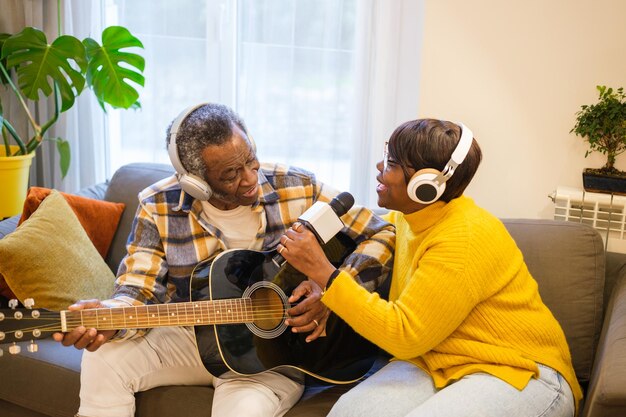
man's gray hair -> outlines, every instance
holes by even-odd
[[[197,108],[188,115],[181,124],[176,135],[176,142],[179,160],[187,172],[207,180],[206,167],[202,158],[202,152],[208,145],[220,145],[230,140],[234,133],[234,126],[239,127],[247,136],[247,130],[243,121],[232,109],[224,105],[212,103],[207,103]],[[167,127],[167,139],[168,143],[173,122]]]

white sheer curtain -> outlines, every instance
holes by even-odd
[[[360,8],[356,73],[358,89],[354,99],[354,136],[356,140],[355,153],[351,167],[352,171],[350,188],[358,201],[370,207],[376,207],[376,172],[375,165],[382,157],[384,143],[399,124],[418,117],[418,108],[420,69],[419,60],[421,55],[424,11],[424,0],[363,0],[360,4],[368,6]]]
[[[258,145],[260,158],[302,166],[312,170],[324,181],[353,193],[359,203],[375,206],[375,162],[380,159],[383,143],[397,124],[418,116],[419,62],[424,0],[204,0],[183,0],[176,2],[145,0],[107,0],[97,1],[63,0],[63,32],[82,38],[90,35],[99,41],[102,27],[114,24],[126,25],[144,44],[146,86],[141,92],[142,110],[109,110],[105,116],[89,92],[82,94],[75,107],[63,115],[50,134],[63,137],[70,142],[72,157],[70,173],[61,181],[54,144],[45,144],[35,165],[32,183],[70,191],[101,181],[124,163],[137,161],[169,162],[164,147],[164,131],[172,119],[186,106],[203,101],[221,102],[235,108],[244,118]],[[3,12],[0,23],[8,28],[2,30],[14,32],[26,24],[41,27],[52,36],[56,35],[56,2],[37,0],[0,0]],[[5,105],[5,112],[19,111],[14,106]]]
[[[44,142],[37,151],[37,156],[32,166],[30,176],[30,184],[72,192],[105,179],[104,141],[102,113],[99,109],[92,110],[98,105],[86,90],[79,98],[76,105],[66,113],[61,114],[59,120],[48,132],[48,137],[61,137],[69,141],[71,149],[71,162],[70,169],[65,179],[61,179],[56,148],[54,142]],[[45,31],[49,44],[58,35],[57,10],[57,2],[48,0],[0,0],[0,32],[16,33],[26,26],[33,26]],[[99,10],[92,10],[92,6],[98,6],[98,2],[86,2],[78,0],[66,0],[61,2],[62,9],[62,32],[76,36],[82,39],[87,36],[93,36],[100,41],[98,27],[101,20]],[[30,128],[25,114],[10,91],[2,91],[2,100],[4,111],[20,133],[28,137]],[[32,110],[43,124],[53,112],[52,100],[42,101],[37,106],[31,105]]]
[[[56,3],[39,0],[0,0],[0,32],[14,34],[19,32],[26,26],[34,26],[44,31],[49,39],[57,34],[56,18],[50,19],[51,15],[56,17]],[[32,131],[25,112],[13,92],[4,86],[0,86],[4,114],[23,139],[32,136]],[[37,156],[31,166],[29,181],[30,185],[51,186],[53,182],[51,170],[51,166],[54,161],[54,144],[45,143],[37,150]],[[36,105],[29,102],[29,110],[40,120],[47,120],[47,116],[52,113],[52,108],[44,101]]]
[[[60,176],[55,176],[55,188],[60,188],[70,191],[76,191],[85,187],[105,180],[107,172],[108,160],[108,147],[105,137],[105,120],[106,116],[99,106],[91,91],[85,90],[78,98],[73,109],[67,112],[58,124],[56,133],[69,141],[71,152],[71,162],[69,171],[65,179],[61,181]],[[101,43],[102,23],[100,2],[77,0],[64,0],[62,11],[63,33],[75,36],[81,40],[90,37]]]
[[[398,124],[417,117],[421,21],[423,14],[423,0],[381,0],[289,2],[287,8],[253,8],[253,0],[239,2],[240,25],[243,29],[239,43],[236,106],[254,130],[262,135],[259,147],[261,155],[272,160],[283,161],[310,169],[337,188],[351,191],[358,202],[376,207],[375,180],[375,164],[381,157],[383,143]]]
[[[352,133],[351,112],[356,88],[355,70],[357,13],[360,6],[356,0],[283,1],[259,3],[254,0],[239,1],[238,14],[239,27],[237,63],[236,107],[245,119],[256,141],[261,159],[286,163],[312,170],[320,179],[346,191],[350,186],[350,166],[356,144]]]
[[[420,41],[423,0],[184,0],[176,2],[145,0],[103,0],[106,25],[119,24],[128,28],[145,44],[146,70],[146,85],[141,94],[142,111],[109,111],[107,122],[110,154],[109,173],[124,163],[136,161],[169,162],[164,145],[164,132],[171,120],[183,109],[192,104],[209,101],[224,103],[232,107],[243,116],[257,144],[260,160],[288,163],[312,170],[324,181],[340,189],[352,191],[359,203],[375,206],[375,162],[379,159],[383,144],[395,126],[406,120],[417,117]]]
[[[214,0],[153,3],[146,0],[107,0],[107,24],[121,24],[132,30],[146,45],[146,85],[141,98],[143,108],[141,112],[117,112],[109,119],[112,167],[136,160],[168,161],[164,148],[164,132],[171,120],[185,107],[200,102],[220,102],[233,107],[245,120],[256,143],[260,160],[288,163],[312,170],[323,180],[343,189],[350,187],[350,167],[353,142],[351,116],[356,85],[354,76],[356,16],[359,0]]]

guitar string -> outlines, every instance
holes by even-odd
[[[284,312],[288,309],[271,304],[253,304],[252,306],[243,309],[235,308],[228,308],[217,310],[198,307],[199,308],[176,309],[177,311],[135,311],[129,314],[133,307],[123,307],[127,311],[115,308],[113,313],[103,313],[101,317],[109,317],[113,318],[113,316],[126,317],[130,320],[135,320],[131,316],[150,318],[149,316],[163,319],[175,317],[196,315],[203,316],[216,316],[235,315],[240,314],[273,315],[279,312]],[[109,311],[109,309],[87,309],[83,310],[68,311],[67,317],[67,321],[93,318],[97,315],[96,311]],[[16,318],[12,316],[5,316],[0,322],[5,321],[40,320],[60,319],[59,313],[43,312],[37,317],[26,316],[21,318]],[[139,309],[144,310],[144,307],[136,307]],[[295,307],[294,303],[290,308]]]
[[[187,312],[178,312],[175,314],[156,314],[152,313],[126,314],[108,314],[106,313],[98,315],[94,314],[72,314],[66,316],[66,322],[74,321],[78,322],[86,320],[108,320],[106,319],[134,321],[138,319],[157,320],[176,320],[182,317],[186,318],[193,317],[224,317],[242,315],[248,315],[252,314],[257,317],[264,316],[273,316],[284,313],[287,310],[280,308],[275,309],[266,309],[262,311],[253,310],[247,311],[242,311],[210,312],[195,310],[191,310]],[[14,322],[25,321],[61,320],[58,315],[51,315],[49,316],[41,316],[38,318],[23,318],[19,319],[11,318],[5,318],[4,321],[10,321]]]
[[[166,304],[120,307],[77,310],[65,310],[71,316],[79,316],[83,313],[88,313],[93,314],[98,311],[113,311],[117,314],[137,309],[137,315],[153,314],[157,313],[162,317],[169,317],[173,315],[184,315],[193,314],[193,312],[205,312],[210,310],[217,313],[217,310],[227,310],[242,311],[241,306],[222,306],[224,309],[217,309],[212,306],[187,306],[181,307],[176,305],[179,303]],[[29,315],[17,318],[12,315],[6,315],[0,322],[4,320],[32,320],[58,318],[60,313],[42,310],[37,318],[32,317]],[[253,301],[250,307],[244,305],[243,309],[247,310],[251,309],[264,309],[264,312],[269,312],[284,311],[287,309],[277,303],[256,303]],[[299,303],[292,303],[289,308],[296,307]],[[160,311],[163,310],[172,310],[173,308],[177,311]],[[232,312],[227,313],[232,315]],[[157,310],[156,312],[150,310]]]
[[[131,323],[124,323],[125,325],[121,325],[121,321],[117,324],[113,323],[111,328],[105,325],[99,326],[93,325],[100,330],[113,330],[125,328],[144,328],[167,327],[186,326],[205,325],[236,324],[253,323],[257,321],[268,320],[282,320],[283,314],[279,317],[272,315],[258,315],[249,320],[245,320],[242,318],[225,319],[221,321],[216,320],[211,323],[203,323],[187,322],[182,324],[178,323],[155,323],[152,321],[139,321],[135,320],[133,324],[138,327],[126,325]],[[34,330],[39,330],[43,332],[47,332],[62,331],[61,322],[44,326],[36,326],[28,327],[6,331],[5,334],[11,334],[17,331],[30,332]],[[66,322],[66,328],[73,329],[82,325],[90,327],[79,320]]]
[[[218,322],[236,322],[241,319],[247,319],[250,315],[250,321],[276,318],[285,316],[285,309],[277,309],[275,310],[268,310],[261,312],[231,312],[212,314],[195,311],[187,313],[181,313],[174,315],[150,317],[146,315],[138,315],[134,317],[96,317],[92,315],[85,317],[78,315],[68,318],[65,322],[69,327],[80,325],[85,322],[92,322],[106,324],[108,318],[110,323],[149,324],[153,323],[157,324],[168,323],[175,325],[182,321],[191,325],[198,322],[208,324],[221,324]],[[61,322],[60,318],[52,318],[44,319],[40,318],[36,319],[32,318],[12,319],[4,319],[8,321],[15,322],[19,321],[24,322],[52,320],[57,320]],[[206,321],[216,323],[205,323]]]
[[[173,307],[179,311],[184,310],[211,309],[215,310],[214,305],[204,305],[204,303],[215,303],[219,302],[223,305],[232,299],[222,299],[220,300],[214,300],[198,301],[198,303],[203,304],[199,306],[191,305],[195,302],[170,303],[145,305],[105,308],[93,308],[81,310],[63,310],[71,314],[83,312],[91,312],[109,310],[119,311],[135,309],[146,309],[167,310]],[[277,302],[261,303],[252,300],[251,305],[256,308],[276,307],[280,305],[282,310],[282,305]],[[44,310],[40,310],[36,309],[23,311],[24,312],[39,310],[40,317],[58,317],[60,313]],[[20,320],[15,318],[12,313],[17,310],[0,309],[5,315],[4,319],[0,319],[0,324],[3,320],[12,319]],[[28,319],[32,315],[28,314],[22,317],[21,320]],[[290,303],[291,308],[300,304],[299,302]],[[243,304],[238,300],[249,300],[247,299],[233,299],[239,304]],[[245,303],[243,303],[245,308]]]
[[[90,314],[82,314],[78,311],[66,316],[66,322],[78,322],[87,320],[91,320],[95,321],[111,319],[115,321],[120,320],[132,321],[137,320],[180,320],[181,317],[186,319],[199,317],[202,318],[207,317],[211,318],[222,317],[229,317],[251,315],[258,317],[272,317],[286,312],[285,308],[268,308],[261,311],[254,309],[243,310],[217,311],[210,312],[197,310],[179,311],[175,313],[160,314],[141,312],[130,314],[112,313],[114,314],[95,314],[91,311],[86,311]],[[61,320],[59,314],[43,315],[37,318],[30,318],[26,317],[22,318],[5,317],[3,321],[17,322],[24,321]]]
[[[139,312],[135,318],[114,318],[112,322],[113,329],[124,328],[133,328],[126,326],[132,322],[135,326],[142,327],[172,327],[180,324],[181,317],[185,323],[182,325],[198,325],[198,319],[203,325],[218,324],[233,324],[258,321],[261,320],[274,320],[281,319],[285,314],[285,308],[280,308],[268,309],[261,312],[239,311],[234,311],[223,313],[212,313],[204,311],[199,311],[194,306],[190,309],[182,310],[178,309],[176,315],[162,315],[155,318],[146,316],[149,313],[143,313]],[[66,327],[72,329],[88,322],[100,323],[102,321],[90,314],[87,318],[80,313],[87,312],[93,313],[96,310],[73,311],[70,316],[66,321]],[[58,324],[54,323],[46,326],[39,327],[35,326],[18,329],[24,331],[30,331],[38,329],[45,332],[56,331],[61,331],[60,320]],[[25,321],[40,320],[45,319],[58,318],[58,314],[48,313],[49,314],[42,313],[39,318],[24,317],[19,319],[9,316],[3,320]],[[171,323],[155,323],[155,321],[159,321],[168,319]],[[245,315],[252,314],[253,316],[248,320],[243,320]],[[255,308],[264,307],[259,304],[252,304]],[[13,333],[17,330],[12,330],[4,333]],[[123,307],[123,309],[133,309],[133,307]],[[205,323],[202,319],[210,321],[212,323]],[[107,326],[100,326],[100,329],[106,329]],[[276,304],[270,304],[271,307],[276,307]],[[174,318],[178,322],[174,324]],[[122,322],[126,325],[121,327]]]
[[[157,323],[155,319],[139,320],[121,320],[106,323],[96,320],[80,320],[66,321],[66,329],[73,329],[80,326],[99,328],[101,330],[109,330],[128,328],[144,328],[165,327],[188,326],[206,325],[237,324],[252,323],[265,320],[282,321],[284,316],[282,312],[279,316],[270,314],[256,315],[248,319],[244,317],[217,318],[213,317],[206,318],[210,322],[202,321],[203,317],[183,320],[181,324],[179,319],[175,321],[171,320],[167,323]],[[43,332],[58,331],[62,330],[60,322],[43,326],[35,326],[27,327],[5,331],[5,335],[17,332],[15,331],[31,332],[34,330],[39,330]],[[110,323],[110,327],[106,325]]]

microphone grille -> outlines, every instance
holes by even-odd
[[[332,199],[329,204],[338,217],[340,217],[347,213],[352,207],[355,201],[353,196],[347,192],[342,192]]]

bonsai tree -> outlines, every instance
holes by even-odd
[[[596,172],[603,174],[623,174],[614,167],[616,157],[626,150],[626,97],[621,86],[616,90],[602,86],[597,86],[599,93],[599,101],[595,104],[581,106],[581,110],[576,113],[576,124],[570,132],[582,137],[589,143],[589,149],[586,153],[585,157],[595,150],[607,156],[606,164]]]
[[[106,103],[115,108],[139,108],[138,93],[128,81],[144,86],[143,72],[145,64],[143,57],[121,50],[130,47],[143,47],[142,43],[124,27],[112,26],[103,30],[101,45],[91,37],[81,40],[69,35],[59,36],[49,44],[44,33],[38,29],[28,26],[16,34],[0,34],[0,84],[14,93],[29,122],[30,132],[28,137],[20,136],[11,122],[3,114],[2,104],[0,100],[0,122],[2,137],[0,146],[4,146],[6,156],[16,156],[35,152],[45,139],[55,141],[60,157],[61,175],[66,176],[70,162],[70,149],[67,141],[59,137],[51,138],[47,137],[48,130],[57,122],[59,115],[73,107],[75,100],[87,85],[93,92],[104,112]],[[54,112],[49,120],[38,120],[28,106],[29,101],[36,102],[40,100],[53,100]],[[11,152],[10,144],[17,145],[17,151]]]

